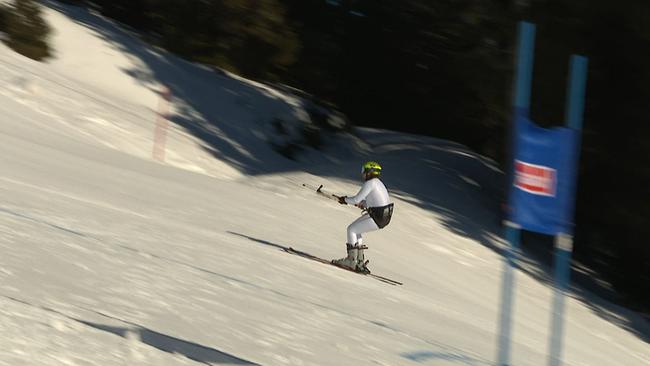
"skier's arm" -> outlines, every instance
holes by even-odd
[[[345,202],[352,205],[356,205],[360,203],[365,200],[365,199],[372,190],[372,186],[370,182],[369,181],[365,183],[364,184],[358,193],[353,197],[347,197],[345,198]]]

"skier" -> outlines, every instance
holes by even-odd
[[[390,223],[393,211],[393,205],[390,201],[387,190],[385,186],[378,177],[381,175],[381,167],[377,162],[369,161],[362,165],[362,175],[365,182],[358,193],[353,197],[342,196],[338,198],[339,204],[349,204],[354,205],[364,210],[364,213],[347,227],[347,257],[331,261],[333,264],[351,269],[358,272],[369,273],[364,256],[364,250],[368,248],[362,244],[362,234],[384,228]]]

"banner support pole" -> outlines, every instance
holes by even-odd
[[[514,268],[520,242],[520,226],[506,220],[505,225],[505,233],[508,245],[505,251],[505,257],[503,277],[501,292],[501,306],[499,318],[497,365],[502,366],[510,365],[510,352],[513,308],[514,300]],[[515,119],[519,109],[528,113],[530,106],[533,72],[535,36],[536,28],[534,24],[527,22],[519,22],[519,34],[517,67],[515,79],[515,92],[513,104],[513,120],[511,132],[511,155],[514,154],[514,138],[517,133]],[[514,166],[510,158],[508,189],[512,187]]]
[[[571,267],[570,266],[573,248],[573,235],[568,233],[559,233],[555,239],[555,268],[554,279],[555,283],[549,345],[549,366],[560,366],[562,357],[562,341],[564,330],[565,296],[569,284]],[[566,126],[579,131],[582,129],[587,72],[588,59],[582,56],[572,55],[570,62],[570,76],[567,93]],[[575,197],[575,187],[573,194]]]

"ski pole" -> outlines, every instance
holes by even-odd
[[[316,193],[321,195],[329,199],[338,201],[340,197],[336,195],[322,190],[323,186],[324,185],[320,185],[320,186],[316,188],[317,187],[307,184],[302,183],[302,186],[308,189],[314,190]]]
[[[301,185],[306,188],[311,190],[315,190],[317,194],[319,194],[329,199],[334,200],[338,202],[341,197],[342,196],[339,196],[323,190],[323,185],[319,185],[321,186],[317,187],[307,184],[302,183],[304,184]],[[358,208],[365,212],[368,212],[368,209],[364,207],[359,205],[354,206]]]

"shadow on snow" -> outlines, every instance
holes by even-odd
[[[91,310],[88,310],[104,317],[129,325],[121,327],[102,324],[79,319],[67,315],[53,309],[32,304],[26,301],[7,296],[2,296],[10,300],[56,314],[65,318],[92,328],[119,336],[126,339],[135,339],[150,346],[165,352],[173,354],[178,354],[197,362],[209,365],[217,364],[240,365],[257,365],[257,364],[247,361],[209,347],[163,334],[135,324]]]

